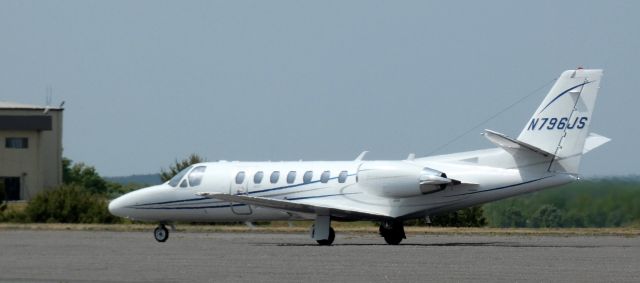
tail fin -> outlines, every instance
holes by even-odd
[[[548,168],[549,171],[558,172],[578,173],[580,159],[584,149],[586,139],[589,133],[589,127],[603,70],[595,69],[588,70],[582,69],[564,71],[563,72],[516,140],[519,140],[555,155]]]

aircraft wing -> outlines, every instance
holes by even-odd
[[[316,214],[318,213],[327,212],[332,216],[344,218],[348,218],[371,219],[371,220],[382,219],[390,217],[389,215],[374,212],[362,211],[351,208],[342,208],[326,204],[310,203],[305,203],[288,200],[261,197],[244,195],[234,195],[217,192],[207,193],[209,192],[201,192],[196,194],[203,197],[216,199],[245,204],[276,209],[295,212]]]

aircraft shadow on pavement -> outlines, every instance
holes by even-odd
[[[425,244],[409,243],[397,245],[396,247],[500,247],[523,248],[597,248],[601,246],[583,245],[540,245],[524,244],[509,242],[451,242],[447,243],[427,243]],[[313,243],[305,244],[279,243],[260,243],[254,245],[261,246],[297,247],[325,247]],[[384,243],[366,244],[368,243],[337,243],[337,244],[330,245],[338,247],[343,246],[391,246]]]

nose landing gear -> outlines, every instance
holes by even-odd
[[[154,233],[154,238],[159,242],[165,242],[169,237],[169,231],[165,226],[164,224],[157,225],[159,226],[155,228]]]

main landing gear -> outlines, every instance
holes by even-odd
[[[169,237],[169,231],[165,226],[164,224],[161,224],[157,226],[154,231],[154,236],[157,242],[165,242]]]
[[[328,239],[316,240],[319,245],[322,246],[328,246],[332,244],[335,239],[335,233],[334,229],[330,227]],[[314,237],[313,234],[315,234],[315,230],[312,226],[312,238]]]
[[[406,239],[406,236],[404,230],[403,222],[395,220],[393,221],[384,221],[380,226],[379,231],[380,235],[384,238],[387,244],[392,245],[397,245],[404,239]]]
[[[331,220],[329,215],[317,215],[314,223],[311,228],[310,234],[312,239],[316,240],[317,243],[322,246],[327,246],[332,244],[335,238],[335,233],[334,229],[330,226]]]

